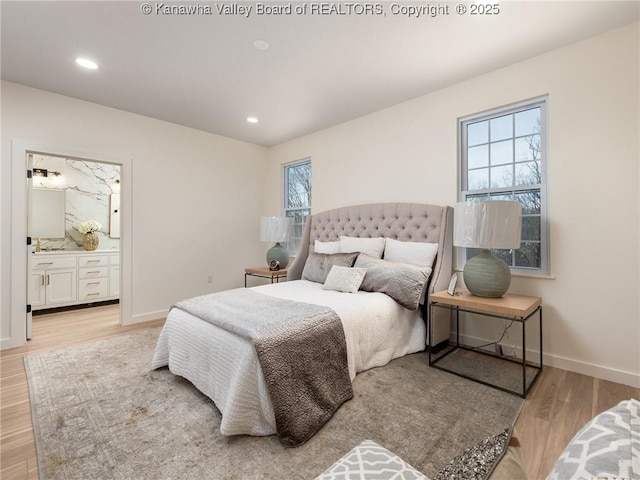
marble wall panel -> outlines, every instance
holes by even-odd
[[[65,213],[65,239],[40,239],[41,249],[49,248],[55,250],[83,250],[82,241],[82,235],[77,229],[78,224],[83,221],[93,220],[99,222],[102,227],[98,233],[100,242],[99,250],[119,249],[120,239],[110,237],[109,225],[110,207],[110,194],[119,192],[120,167],[116,165],[50,156],[34,155],[33,167],[61,172],[61,176],[33,177],[33,188],[55,188],[64,189],[66,198]]]

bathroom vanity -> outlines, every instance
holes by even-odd
[[[120,251],[112,250],[33,252],[32,256],[29,289],[32,311],[119,299],[120,270]]]

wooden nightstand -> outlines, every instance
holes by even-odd
[[[451,345],[438,358],[429,350],[429,365],[525,398],[541,372],[543,367],[542,330],[542,298],[521,295],[507,294],[500,298],[491,298],[479,297],[463,291],[450,296],[445,290],[429,295],[429,314],[427,319],[429,335],[433,334],[430,319],[435,308],[446,308],[455,313],[455,343]],[[520,347],[520,357],[510,358],[474,347],[460,344],[460,312],[470,313],[476,316],[501,319],[521,324],[522,340]],[[538,320],[539,340],[538,339],[539,359],[538,364],[527,361],[527,350],[526,335],[527,321],[537,313]],[[512,367],[498,374],[495,366],[504,361],[518,365],[518,369],[521,373],[521,378],[513,378],[516,373]],[[522,388],[513,388],[519,382]],[[472,322],[477,322],[479,318],[473,318]],[[491,372],[483,378],[482,374]],[[480,353],[485,360],[481,361]]]
[[[245,268],[245,289],[247,286],[247,276],[251,276],[263,278],[267,278],[271,279],[271,283],[279,283],[280,279],[286,279],[287,273],[286,269],[275,270],[271,270],[267,267],[255,267],[251,268]]]

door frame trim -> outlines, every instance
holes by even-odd
[[[120,158],[100,152],[81,150],[66,145],[44,144],[22,140],[12,139],[11,152],[11,247],[10,308],[10,336],[0,339],[0,349],[15,347],[26,343],[26,307],[28,298],[27,291],[27,256],[30,248],[27,244],[27,183],[26,179],[27,161],[27,153],[43,154],[118,165],[121,169],[121,227],[120,250],[121,265],[120,274],[120,325],[132,324],[132,185],[133,159]]]

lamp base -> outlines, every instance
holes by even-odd
[[[501,259],[491,254],[489,250],[485,249],[475,256],[468,260],[464,267],[463,276],[466,286],[471,293],[477,296],[494,298],[501,297],[505,294],[509,287],[511,278],[510,270],[507,264]]]
[[[287,250],[282,246],[280,242],[277,242],[274,246],[269,249],[266,254],[267,266],[271,263],[272,260],[278,260],[280,269],[284,269],[288,265],[289,259],[289,254]]]

